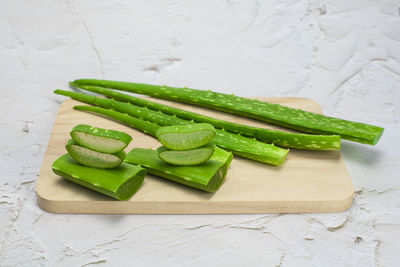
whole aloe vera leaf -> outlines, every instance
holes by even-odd
[[[81,79],[73,81],[76,85],[93,85],[116,89],[155,97],[202,106],[267,122],[281,126],[309,133],[318,134],[329,134],[340,135],[341,138],[362,143],[374,145],[378,142],[384,131],[382,127],[331,117],[298,109],[288,107],[277,104],[273,104],[236,96],[210,91],[194,89],[163,86],[135,83],[90,79]]]
[[[150,110],[145,107],[139,107],[128,103],[124,103],[110,99],[106,99],[86,94],[60,90],[55,90],[54,93],[68,96],[82,102],[103,107],[99,108],[87,106],[76,106],[75,109],[88,111],[104,115],[124,123],[131,127],[145,132],[155,137],[157,129],[160,127],[157,123],[163,126],[175,125],[191,124],[195,122],[181,119],[174,116],[170,116],[163,113]],[[225,149],[232,151],[234,154],[261,162],[275,165],[279,165],[283,163],[288,153],[287,150],[246,137],[219,129],[217,129],[213,142],[217,145]],[[112,110],[121,111],[116,112]],[[149,121],[142,121],[142,119]]]
[[[76,162],[68,153],[59,158],[53,163],[52,168],[54,173],[64,178],[87,188],[120,200],[128,200],[138,190],[142,183],[146,174],[146,170],[139,166],[131,164],[125,163],[113,169],[102,169],[84,166]]]
[[[157,130],[156,135],[157,139],[167,148],[173,150],[189,150],[197,148],[205,145],[211,142],[214,137],[216,132],[213,126],[209,124],[205,123],[194,123],[196,124],[180,125],[166,126],[162,127]]]
[[[116,153],[123,150],[132,140],[131,136],[123,132],[109,129],[104,129],[92,126],[86,125],[81,124],[74,127],[70,133],[71,137],[79,144],[90,149],[100,152],[109,153]]]
[[[100,168],[107,169],[114,168],[120,165],[127,154],[123,150],[113,154],[95,151],[80,145],[75,140],[71,139],[67,142],[66,148],[70,156],[83,165],[90,167]]]
[[[178,151],[169,149],[164,146],[157,148],[158,155],[162,160],[170,164],[177,165],[197,165],[202,163],[208,160],[212,155],[214,151],[215,145],[212,143],[207,144],[207,145],[197,148],[189,150]]]
[[[253,160],[278,166],[283,163],[288,153],[288,150],[283,149],[249,138],[237,134],[233,134],[225,131],[217,129],[213,142],[217,145],[232,152],[237,155]],[[155,132],[149,131],[147,127],[144,128],[135,124],[139,119],[132,117],[127,114],[108,109],[90,106],[75,106],[75,110],[80,110],[87,111],[107,116],[108,117],[124,123],[131,127],[139,130],[144,129],[150,134],[155,137]],[[169,120],[166,119],[159,123],[165,123]],[[179,123],[191,123],[184,120]],[[152,127],[161,127],[154,123]],[[151,122],[143,121],[145,123],[149,123]],[[179,120],[174,122],[178,124]],[[171,122],[173,117],[170,116]],[[136,106],[131,105],[132,107]]]
[[[194,166],[176,166],[168,164],[159,158],[156,150],[149,149],[135,148],[130,151],[125,159],[125,162],[139,165],[147,169],[148,173],[156,175],[185,185],[209,192],[216,192],[222,184],[226,176],[228,168],[232,160],[232,153],[226,151],[220,148],[216,147],[214,152],[210,159],[202,164]]]
[[[71,85],[89,91],[104,95],[119,101],[128,102],[139,106],[143,106],[153,110],[160,111],[167,114],[176,116],[183,119],[212,124],[215,128],[224,129],[227,131],[255,138],[266,143],[271,143],[278,146],[292,148],[308,150],[340,150],[340,135],[316,135],[310,134],[292,133],[250,126],[222,120],[196,113],[184,110],[144,99],[125,94],[114,90],[96,86],[79,85],[71,83]]]

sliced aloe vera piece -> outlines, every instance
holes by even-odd
[[[189,150],[197,148],[205,145],[209,143],[214,137],[216,133],[215,129],[211,124],[205,123],[194,123],[196,124],[166,126],[162,127],[157,130],[156,135],[157,139],[167,148],[173,150]]]
[[[118,167],[113,169],[107,170],[89,167],[78,164],[70,155],[66,154],[59,158],[53,163],[52,168],[53,172],[68,180],[90,189],[117,199],[120,200],[127,200],[138,190],[142,183],[146,174],[146,170],[139,166],[131,164],[125,163]]]
[[[125,162],[136,164],[140,164],[142,167],[146,168],[149,173],[195,188],[209,192],[213,192],[217,191],[223,182],[226,176],[228,168],[233,158],[233,154],[215,146],[215,151],[209,160],[199,165],[193,166],[176,166],[168,164],[159,158],[156,150],[148,149],[136,148],[130,151],[125,159]]]
[[[114,168],[120,165],[123,161],[126,155],[125,151],[121,151],[113,154],[98,152],[79,145],[75,140],[71,139],[67,142],[66,148],[71,157],[75,159],[75,160],[83,165],[90,167],[100,168],[107,169]]]
[[[99,152],[112,153],[116,153],[123,150],[132,140],[131,136],[123,132],[117,131],[115,130],[105,129],[87,125],[76,125],[72,130],[70,134],[73,139],[78,143],[83,146]]]
[[[157,149],[158,155],[161,159],[170,164],[177,165],[197,165],[202,163],[208,160],[213,154],[215,145],[211,143],[204,146],[194,149],[181,151],[171,150],[163,146]]]

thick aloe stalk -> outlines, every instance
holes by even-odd
[[[121,151],[131,142],[132,138],[127,134],[123,132],[118,131],[109,129],[104,129],[92,126],[86,125],[81,124],[74,127],[70,133],[71,137],[80,145],[99,152],[110,153],[116,153]]]
[[[79,164],[69,155],[65,154],[59,158],[53,163],[52,168],[53,172],[66,179],[90,189],[120,200],[127,200],[138,190],[142,183],[146,174],[146,170],[139,166],[127,163],[124,163],[120,166],[113,169],[101,169],[84,166]]]
[[[239,135],[230,133],[223,130],[216,130],[216,135],[213,140],[215,144],[234,153],[236,155],[257,161],[278,166],[282,164],[287,156],[288,150],[283,149],[252,139]],[[107,116],[108,117],[124,123],[133,128],[145,131],[155,137],[156,135],[155,131],[148,130],[148,126],[142,128],[142,124],[138,126],[136,123],[141,120],[120,112],[98,107],[88,106],[75,106],[74,109],[87,111]],[[153,124],[153,129],[160,127],[156,124]],[[141,121],[145,124],[152,123],[145,121]],[[181,123],[188,123],[183,119]],[[162,123],[168,122],[167,120],[163,120]]]
[[[166,114],[173,115],[186,120],[193,120],[197,122],[209,123],[217,128],[255,138],[266,143],[271,143],[278,146],[292,148],[308,150],[340,150],[340,135],[314,135],[308,134],[292,133],[250,126],[222,120],[196,113],[184,110],[144,99],[143,98],[139,98],[102,87],[81,85],[81,86],[71,83],[71,85],[112,98],[119,101],[128,102],[137,105],[147,107],[152,110],[161,111]]]
[[[202,164],[194,166],[176,166],[166,163],[158,157],[158,154],[156,150],[149,149],[135,148],[128,153],[125,162],[137,164],[146,168],[149,173],[195,188],[209,192],[214,192],[218,190],[226,177],[227,171],[232,159],[232,153],[226,151],[220,148],[216,147],[214,152],[210,159]]]
[[[146,84],[112,81],[88,79],[80,79],[73,82],[79,85],[93,85],[116,89],[155,97],[202,106],[260,120],[281,126],[309,133],[318,134],[329,134],[340,135],[341,138],[362,143],[374,145],[379,141],[384,129],[377,126],[340,119],[288,107],[277,104],[273,104],[236,96],[210,91],[194,89],[152,85]]]
[[[211,142],[214,137],[216,132],[213,126],[209,124],[203,123],[195,123],[195,124],[167,126],[159,128],[156,133],[157,139],[167,148],[173,150],[188,150],[200,147],[205,145]]]
[[[67,144],[66,148],[70,156],[83,165],[90,167],[100,168],[107,169],[114,168],[122,164],[124,158],[125,158],[126,154],[123,150],[113,154],[95,151],[80,145],[74,139],[70,139]]]
[[[56,90],[55,93],[67,96],[86,103],[103,107],[105,108],[99,108],[87,106],[74,107],[79,110],[83,110],[101,114],[114,119],[125,123],[133,128],[146,132],[153,136],[156,136],[156,132],[160,125],[166,126],[171,125],[183,125],[193,123],[192,121],[188,121],[172,116],[150,110],[144,107],[138,107],[130,104],[117,101],[69,91]],[[236,134],[230,133],[223,130],[217,129],[213,142],[217,145],[232,152],[237,155],[254,160],[275,165],[279,165],[283,163],[289,151],[284,149]],[[111,108],[120,112],[110,110]],[[136,116],[137,118],[131,117]]]
[[[198,148],[187,150],[171,150],[163,146],[157,149],[158,155],[162,160],[170,164],[177,165],[197,165],[206,162],[212,155],[216,146],[212,142],[206,145]]]

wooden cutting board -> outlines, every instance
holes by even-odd
[[[126,151],[136,147],[155,149],[160,145],[156,139],[114,121],[96,115],[73,110],[73,106],[81,103],[67,99],[61,106],[49,142],[36,188],[39,206],[45,210],[57,213],[139,214],[229,214],[252,213],[289,213],[338,212],[348,209],[352,202],[354,189],[340,152],[336,151],[306,151],[291,149],[285,163],[278,167],[264,164],[235,156],[229,169],[224,183],[216,193],[207,193],[148,174],[143,184],[137,193],[128,201],[118,201],[70,182],[54,174],[51,170],[51,163],[66,152],[65,145],[69,137],[70,130],[77,124],[87,124],[99,127],[124,131],[132,136],[133,140]],[[245,124],[274,129],[278,128],[253,120],[192,106],[148,98],[152,100],[223,119]],[[321,109],[316,102],[303,98],[258,98],[259,100],[286,105],[314,112],[321,113]]]

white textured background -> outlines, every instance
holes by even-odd
[[[156,1],[0,0],[0,266],[128,266],[129,261],[137,266],[392,266],[400,263],[400,152],[400,1],[390,0],[314,1],[296,0],[240,1],[236,0],[216,1]],[[55,88],[67,89],[67,82],[76,78],[100,78],[211,89],[247,96],[297,96],[308,97],[320,103],[326,114],[379,125],[386,128],[381,143],[374,147],[346,142],[341,149],[357,193],[352,207],[346,212],[333,214],[265,215],[153,216],[61,215],[44,212],[36,204],[35,185],[59,105],[64,98],[51,94]]]

